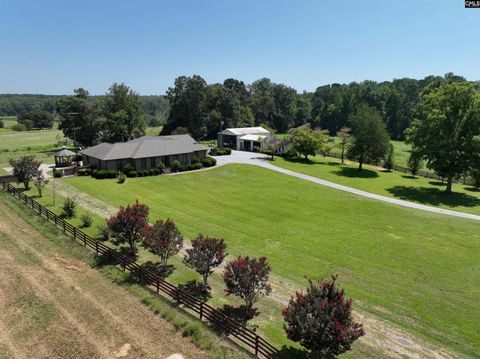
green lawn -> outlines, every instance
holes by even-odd
[[[372,166],[365,166],[363,171],[359,172],[355,163],[341,165],[338,159],[327,157],[316,156],[307,161],[301,160],[288,160],[284,158],[276,158],[272,164],[284,168],[366,191],[387,196],[458,211],[476,214],[480,214],[480,191],[470,186],[465,186],[455,183],[452,190],[456,193],[449,195],[444,194],[445,185],[436,180],[419,177],[414,179],[408,174],[395,171],[389,172],[381,170]]]
[[[95,180],[87,177],[65,178],[65,182],[114,206],[124,205],[138,200],[149,205],[151,209],[150,221],[167,217],[173,218],[187,237],[192,238],[199,233],[226,238],[230,255],[246,254],[254,256],[266,255],[271,263],[277,291],[281,293],[305,286],[305,275],[314,278],[328,277],[332,273],[339,273],[341,283],[355,300],[354,307],[370,312],[413,333],[449,349],[470,355],[480,352],[480,307],[477,303],[480,290],[478,286],[480,238],[478,222],[409,209],[372,200],[317,185],[257,167],[240,165],[229,165],[207,171],[178,175],[128,179],[124,185],[116,184],[115,180]],[[281,338],[281,322],[263,322],[262,330],[278,342]],[[278,311],[279,305],[270,308]]]
[[[395,141],[391,141],[394,147],[394,161],[395,165],[403,166],[404,167],[409,167],[407,165],[411,150],[411,145],[407,144],[403,141]],[[338,137],[331,137],[331,152],[336,153],[341,153],[341,149],[336,146],[338,142]]]

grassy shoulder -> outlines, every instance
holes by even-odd
[[[475,282],[480,274],[475,253],[479,250],[479,235],[477,222],[395,206],[312,184],[274,172],[252,166],[230,165],[206,171],[173,176],[165,176],[130,179],[123,185],[116,184],[114,180],[97,180],[85,177],[62,179],[68,184],[114,207],[138,201],[150,205],[150,219],[172,217],[188,239],[201,233],[224,238],[228,245],[228,252],[233,256],[241,254],[255,256],[266,255],[272,265],[275,297],[285,301],[293,291],[305,285],[304,275],[314,278],[328,277],[332,273],[339,273],[341,283],[355,300],[354,307],[376,316],[415,335],[454,351],[472,355],[480,349],[480,338],[476,329],[480,315],[476,300],[480,293]],[[262,314],[258,319],[259,330],[272,340],[280,341],[284,338],[277,310],[282,304],[272,305],[268,298],[258,303]],[[195,273],[176,270],[169,280],[184,284],[195,277]],[[218,293],[214,282],[214,304],[221,305],[225,299]],[[264,320],[271,313],[273,320]]]
[[[126,291],[124,301],[131,302],[134,297],[140,307],[142,303],[149,308],[152,316],[157,315],[168,321],[179,335],[166,335],[159,332],[154,334],[159,336],[155,345],[159,345],[159,339],[169,337],[172,341],[171,345],[181,348],[189,348],[177,341],[183,336],[185,341],[193,341],[202,357],[221,358],[229,358],[250,357],[250,355],[218,335],[185,311],[176,309],[176,306],[163,299],[150,290],[137,284],[135,278],[132,278],[128,272],[123,272],[114,266],[101,264],[100,258],[93,257],[92,253],[77,243],[66,237],[57,229],[48,223],[18,202],[12,202],[6,195],[0,194],[0,209],[8,209],[20,217],[22,222],[27,224],[40,235],[32,239],[30,235],[30,246],[35,247],[41,254],[57,258],[62,255],[62,263],[69,259],[64,256],[69,256],[97,268],[106,278],[122,287]],[[8,249],[9,253],[13,253],[13,238],[8,239],[2,231],[2,237],[6,240],[5,245],[10,248],[1,248]],[[37,253],[30,248],[30,257],[37,258]],[[197,357],[198,355],[193,352],[183,352],[189,356]],[[64,294],[58,289],[57,299]],[[92,287],[101,288],[92,282]],[[89,313],[88,316],[96,316],[96,313]],[[132,307],[131,315],[136,312]],[[145,320],[142,316],[142,326]],[[24,233],[28,228],[24,226]],[[67,268],[74,268],[70,264]],[[77,302],[81,302],[81,296]],[[124,315],[129,316],[128,311]],[[43,243],[45,239],[48,243]],[[114,292],[113,288],[109,291]]]
[[[272,164],[280,167],[309,175],[354,188],[390,197],[447,209],[476,214],[480,214],[480,191],[472,187],[459,184],[453,184],[453,193],[449,195],[444,194],[445,184],[440,181],[420,177],[412,178],[410,174],[393,171],[389,172],[374,166],[365,165],[363,171],[359,172],[356,164],[349,161],[342,165],[339,159],[327,157],[316,156],[306,160],[290,160],[282,157],[276,158]]]

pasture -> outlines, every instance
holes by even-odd
[[[315,279],[328,277],[331,273],[339,273],[341,283],[355,300],[354,305],[360,312],[370,314],[425,340],[456,352],[472,355],[480,350],[480,339],[478,330],[480,311],[476,301],[480,292],[476,283],[480,272],[477,253],[480,248],[479,222],[428,213],[383,203],[324,187],[252,166],[230,165],[206,171],[177,175],[129,179],[121,186],[114,180],[97,180],[85,177],[64,178],[65,183],[113,207],[133,203],[136,199],[150,206],[150,219],[172,217],[186,237],[191,238],[201,233],[224,238],[229,246],[228,251],[231,256],[246,254],[253,256],[266,255],[271,263],[276,297],[286,300],[291,292],[305,285],[304,275]],[[272,338],[281,334],[281,323],[268,323],[271,328],[262,328]]]

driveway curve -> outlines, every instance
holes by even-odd
[[[333,188],[361,196],[385,202],[401,206],[430,212],[452,216],[480,221],[480,215],[477,215],[450,210],[416,203],[384,196],[342,185],[315,177],[286,169],[273,165],[268,162],[269,156],[256,153],[239,151],[232,151],[231,156],[214,156],[217,160],[217,165],[236,164],[247,164],[259,166],[271,170],[301,179],[306,181]]]

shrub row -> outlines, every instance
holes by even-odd
[[[117,172],[118,171],[110,169],[112,170],[93,170],[91,174],[92,176],[93,177],[97,179],[116,178],[117,176]]]
[[[182,165],[179,161],[174,161],[172,164],[172,171],[177,172],[181,172],[202,169],[200,168],[214,166],[216,165],[216,161],[215,159],[211,157],[207,157],[201,160],[197,158],[193,157],[191,164]]]
[[[210,154],[216,156],[226,155],[230,155],[232,150],[229,148],[220,148],[216,147],[210,150]]]

